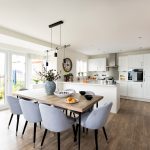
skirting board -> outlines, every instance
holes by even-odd
[[[124,96],[120,96],[120,98],[133,100],[141,101],[146,102],[150,102],[150,99],[146,99],[133,97]]]

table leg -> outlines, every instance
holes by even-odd
[[[80,150],[80,136],[81,132],[80,134],[81,130],[81,113],[79,113],[79,123],[78,136],[78,150]]]

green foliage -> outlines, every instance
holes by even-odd
[[[48,71],[46,69],[44,66],[42,72],[38,72],[38,75],[41,77],[41,79],[45,81],[47,80],[47,81],[53,81],[53,80],[56,80],[60,78],[60,76],[58,72],[56,72],[57,71],[52,69]],[[56,73],[55,72],[56,72]]]

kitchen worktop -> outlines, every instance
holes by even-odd
[[[90,81],[86,82],[80,81],[66,82],[62,81],[57,81],[57,83],[61,83],[74,84],[85,84],[86,86],[86,84],[90,85],[103,86],[110,86],[114,87],[118,86],[118,82],[117,84],[109,84],[103,83],[99,81],[95,80],[96,81]]]

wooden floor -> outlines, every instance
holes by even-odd
[[[106,129],[109,137],[109,143],[107,144],[104,137],[102,130],[100,130],[99,135],[99,146],[101,150],[150,150],[150,103],[135,101],[121,99],[121,108],[118,114],[110,114],[109,118],[106,125]],[[32,141],[33,133],[33,127],[31,123],[27,128],[25,134],[23,138],[21,138],[21,133],[23,128],[24,122],[23,115],[21,118],[19,127],[18,136],[15,136],[16,115],[13,119],[9,131],[7,126],[10,116],[10,112],[7,110],[3,111],[0,111],[0,150],[34,150]],[[61,150],[77,150],[77,144],[73,142],[73,135],[72,130],[61,133]],[[91,130],[87,135],[82,133],[81,142],[81,150],[95,150],[94,134]],[[46,138],[44,143],[43,150],[57,150],[57,146],[56,137],[53,133],[49,133]],[[40,129],[38,126],[37,131],[37,136],[35,149],[37,150],[40,149],[40,144],[44,129]]]

